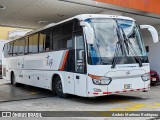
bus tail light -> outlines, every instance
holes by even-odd
[[[89,77],[91,77],[94,84],[99,85],[106,85],[111,84],[109,83],[113,80],[111,78],[107,77],[96,76],[94,75],[89,74]]]
[[[148,73],[146,73],[141,76],[141,77],[143,81],[147,81],[150,80],[150,74]]]

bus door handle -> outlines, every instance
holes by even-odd
[[[80,79],[81,78],[77,75],[76,74],[76,79]]]

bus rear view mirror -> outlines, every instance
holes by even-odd
[[[143,29],[148,29],[150,32],[152,36],[154,44],[155,42],[156,44],[159,40],[158,39],[158,32],[157,31],[153,26],[149,25],[140,25],[140,28]]]
[[[94,32],[92,28],[89,23],[85,22],[81,22],[80,25],[83,27],[84,35],[86,39],[88,44],[93,44],[94,42]]]
[[[79,59],[82,60],[84,59],[84,50],[80,50],[79,53]]]

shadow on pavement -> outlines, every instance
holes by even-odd
[[[23,87],[15,87],[10,84],[11,83],[7,83],[5,84],[1,84],[0,87],[0,102],[18,101],[20,100],[35,99],[39,98],[52,97],[53,95],[51,91],[47,90],[34,87],[28,86],[23,85]]]

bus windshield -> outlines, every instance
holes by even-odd
[[[90,63],[94,65],[101,64],[107,64],[111,65],[113,61],[114,56],[116,51],[118,56],[117,63],[118,64],[128,64],[137,63],[136,58],[135,60],[134,56],[139,56],[142,60],[143,64],[144,62],[148,62],[148,60],[144,46],[144,45],[139,29],[138,25],[133,20],[115,19],[110,18],[106,19],[102,18],[97,18],[99,19],[87,19],[86,21],[90,24],[93,29],[95,37],[94,35],[94,37],[95,39],[93,44],[89,44],[88,47],[88,52],[90,59]],[[119,41],[122,41],[121,47],[120,45],[118,49],[117,49]],[[128,43],[126,45],[125,43],[125,39]]]

